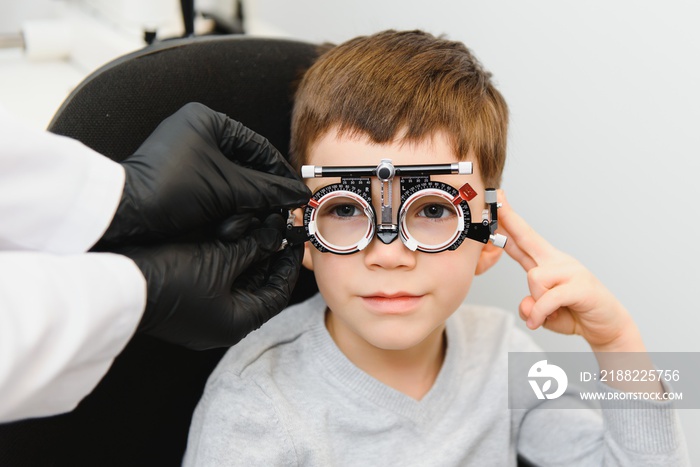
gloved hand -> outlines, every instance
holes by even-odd
[[[182,243],[121,246],[115,251],[132,259],[141,270],[147,280],[147,304],[138,331],[196,350],[200,350],[233,345],[281,311],[287,305],[298,276],[303,249],[295,247],[276,253],[281,243],[285,220],[280,215],[271,215],[255,230],[234,242],[211,241],[198,243]]]
[[[126,182],[121,200],[113,220],[101,240],[101,245],[146,240],[160,240],[182,235],[206,225],[216,224],[237,214],[270,211],[280,208],[297,207],[306,203],[311,194],[281,155],[266,139],[234,120],[199,103],[189,103],[162,122],[132,156],[121,162],[126,172]]]

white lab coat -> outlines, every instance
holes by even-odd
[[[76,141],[23,126],[0,107],[0,422],[51,415],[71,410],[95,387],[134,332],[145,307],[146,283],[137,266],[129,258],[109,253],[84,253],[99,239],[110,223],[120,199],[124,183],[124,172],[121,166]]]

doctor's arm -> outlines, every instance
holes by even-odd
[[[133,334],[145,308],[146,284],[142,273],[130,259],[115,254],[85,254],[107,228],[116,210],[124,185],[124,170],[116,163],[100,155],[77,141],[54,135],[25,126],[0,108],[0,200],[0,356],[0,422],[55,414],[71,410],[99,381]]]
[[[0,140],[3,146],[0,152],[0,250],[11,251],[38,251],[60,254],[84,253],[100,238],[111,221],[117,208],[125,183],[125,173],[120,165],[99,154],[76,140],[55,135],[26,126],[0,108]]]
[[[54,255],[36,252],[0,252],[0,422],[57,414],[71,410],[95,387],[133,334],[141,318],[145,303],[145,280],[133,262],[122,256],[111,254]]]
[[[23,126],[0,109],[0,238],[0,422],[69,411],[96,385],[136,329],[169,341],[195,348],[230,345],[280,311],[288,301],[300,267],[299,251],[290,250],[274,255],[280,243],[279,221],[271,217],[254,229],[254,214],[301,203],[308,199],[308,189],[298,181],[280,154],[262,137],[225,116],[198,104],[190,104],[165,121],[134,155],[119,165],[76,141]],[[219,223],[221,238],[198,244],[155,243],[197,228],[206,223]],[[105,250],[119,250],[120,254],[83,253],[101,239]]]

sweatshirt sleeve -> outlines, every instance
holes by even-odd
[[[182,466],[206,467],[210,466],[231,465],[251,466],[258,465],[293,466],[299,464],[292,443],[276,410],[273,402],[256,382],[254,377],[249,376],[244,379],[234,373],[223,371],[217,371],[208,382],[203,395],[194,413],[190,429],[187,448]]]
[[[143,313],[146,293],[145,280],[137,266],[127,257],[106,253],[91,253],[75,255],[55,255],[33,252],[0,252],[0,422],[51,415],[72,410],[98,383],[131,337]]]
[[[576,387],[571,384],[560,398],[544,401],[527,409],[512,410],[513,414],[519,421],[518,453],[539,467],[567,465],[599,467],[604,466],[621,466],[638,467],[662,465],[672,467],[690,466],[686,444],[678,415],[671,402],[619,400],[601,401],[600,409],[593,408],[582,401]],[[542,352],[522,331],[517,331],[514,348],[519,352]],[[602,392],[617,391],[600,382],[597,389]]]
[[[121,198],[125,180],[124,171],[120,164],[114,162],[75,140],[25,126],[0,108],[0,140],[3,146],[0,152],[0,244],[0,250],[39,251],[61,254],[70,254],[86,251],[99,239],[110,224]]]
[[[639,467],[660,465],[678,467],[690,466],[687,450],[677,414],[672,407],[652,407],[657,403],[645,401],[645,407],[606,407],[599,411],[583,407],[579,409],[548,407],[553,402],[548,401],[541,407],[528,411],[521,424],[518,448],[519,453],[538,466],[570,465],[583,466],[630,466]],[[570,401],[566,406],[571,407]]]

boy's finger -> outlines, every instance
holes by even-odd
[[[558,310],[571,305],[571,292],[566,285],[557,287],[551,289],[541,296],[534,304],[531,312],[526,324],[530,329],[536,329],[544,324],[546,318]]]
[[[554,247],[550,244],[533,229],[528,225],[526,221],[515,212],[510,205],[505,197],[504,193],[500,190],[499,197],[502,201],[502,205],[498,212],[499,223],[509,234],[509,243],[516,243],[519,249],[528,255],[538,264],[552,256],[555,251]]]
[[[576,328],[576,323],[570,311],[566,310],[557,310],[544,321],[543,327],[551,331],[568,335],[575,334]]]
[[[527,272],[527,276],[528,286],[531,294],[536,301],[549,290],[565,283],[569,281],[573,275],[575,270],[568,264],[553,264],[546,266],[541,266],[533,268]]]
[[[505,236],[509,239],[504,246],[504,251],[512,258],[521,265],[526,272],[537,266],[537,262],[532,257],[522,250],[504,224],[500,221],[497,232]],[[498,190],[498,195],[499,199],[504,200],[504,196],[502,190]],[[503,210],[502,206],[499,211],[499,212]]]
[[[528,296],[523,299],[519,305],[519,316],[523,321],[527,321],[530,316],[532,309],[534,305],[535,301],[532,296]]]
[[[504,248],[505,252],[512,258],[521,265],[526,272],[537,266],[537,262],[520,248],[515,241],[507,241]],[[498,231],[498,233],[505,235],[508,239],[512,238],[509,232],[500,225]]]

